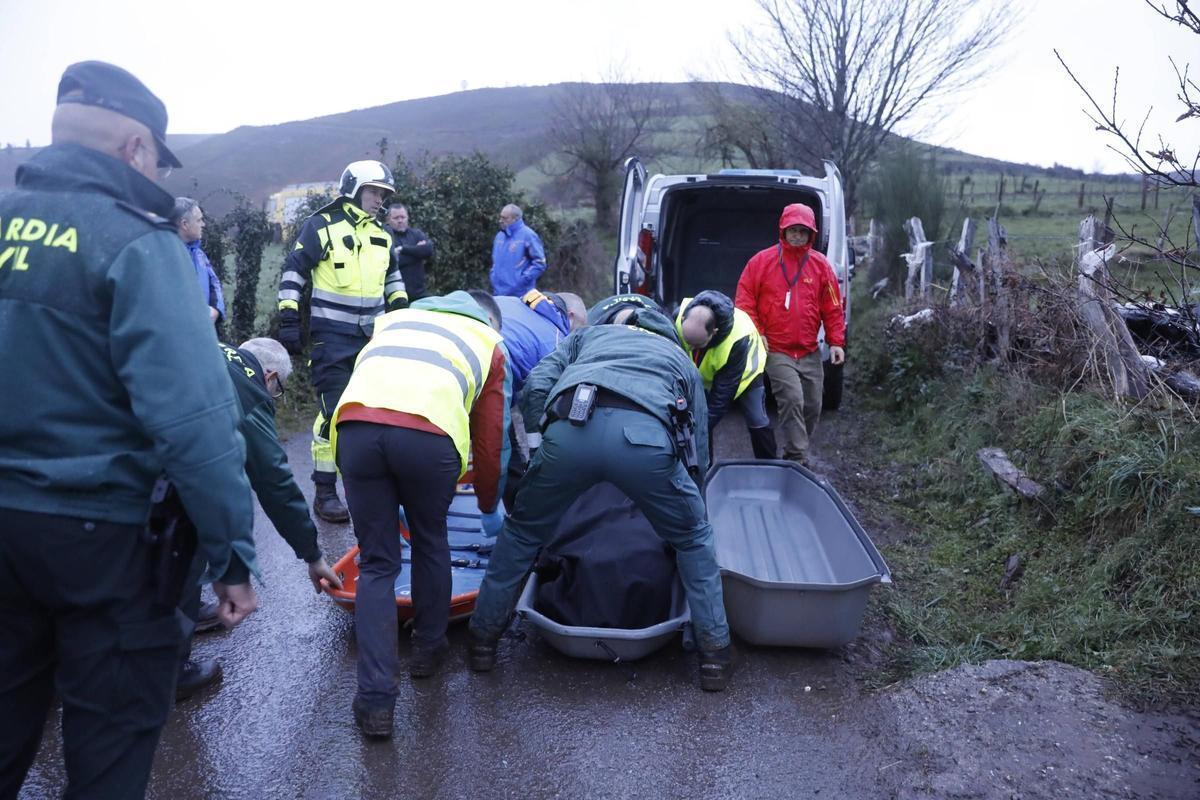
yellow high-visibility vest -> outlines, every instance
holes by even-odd
[[[502,341],[500,334],[484,323],[460,314],[403,308],[376,318],[374,335],[358,356],[351,378],[333,415],[330,438],[335,454],[337,445],[336,431],[341,410],[349,404],[408,413],[424,417],[453,439],[461,461],[461,475],[467,471],[470,447],[470,412],[488,378],[495,346]]]
[[[720,344],[707,349],[698,367],[706,391],[711,389],[715,376],[728,362],[733,346],[742,339],[749,339],[750,344],[742,377],[734,397],[740,396],[749,386],[751,382],[765,371],[766,348],[761,336],[749,315],[735,307],[733,329]],[[694,298],[687,297],[682,301],[675,323],[676,333],[682,346],[690,356],[693,351],[683,339],[682,323],[686,310]]]
[[[316,232],[322,258],[311,271],[312,291],[310,310],[313,327],[319,329],[369,327],[374,318],[384,311],[385,304],[400,296],[407,296],[397,269],[393,281],[388,281],[391,262],[392,236],[372,217],[350,202],[327,206],[309,219],[318,225]],[[282,309],[298,309],[306,278],[298,272],[287,271],[286,266],[281,282],[278,307]],[[297,241],[295,249],[303,248],[302,241]]]

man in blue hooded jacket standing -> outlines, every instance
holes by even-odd
[[[537,280],[547,267],[542,241],[535,231],[524,224],[522,208],[509,203],[500,212],[500,230],[494,239],[492,253],[492,266],[489,274],[494,295],[505,295],[521,297],[535,288]]]
[[[187,248],[192,260],[200,290],[205,302],[210,318],[218,326],[225,318],[226,310],[221,283],[208,257],[201,247],[201,241],[205,223],[203,212],[196,200],[186,197],[176,197],[172,218],[180,236]]]

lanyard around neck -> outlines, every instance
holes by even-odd
[[[811,254],[811,248],[806,252],[803,258],[800,262],[794,278],[789,278],[787,273],[783,255],[783,247],[781,243],[778,247],[778,261],[781,272],[790,293],[791,290],[798,281],[807,262]]]

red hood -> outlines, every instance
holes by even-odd
[[[809,206],[796,202],[785,207],[781,215],[779,226],[779,237],[784,249],[790,253],[801,254],[810,248],[815,241],[817,232],[814,213]],[[783,234],[784,230],[794,225],[803,225],[813,232],[807,245],[797,248],[788,245]]]

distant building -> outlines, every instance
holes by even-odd
[[[326,193],[336,195],[339,184],[332,182],[314,182],[289,185],[268,197],[264,204],[264,209],[272,223],[280,225],[286,225],[294,222],[294,217],[301,206],[309,195]]]

